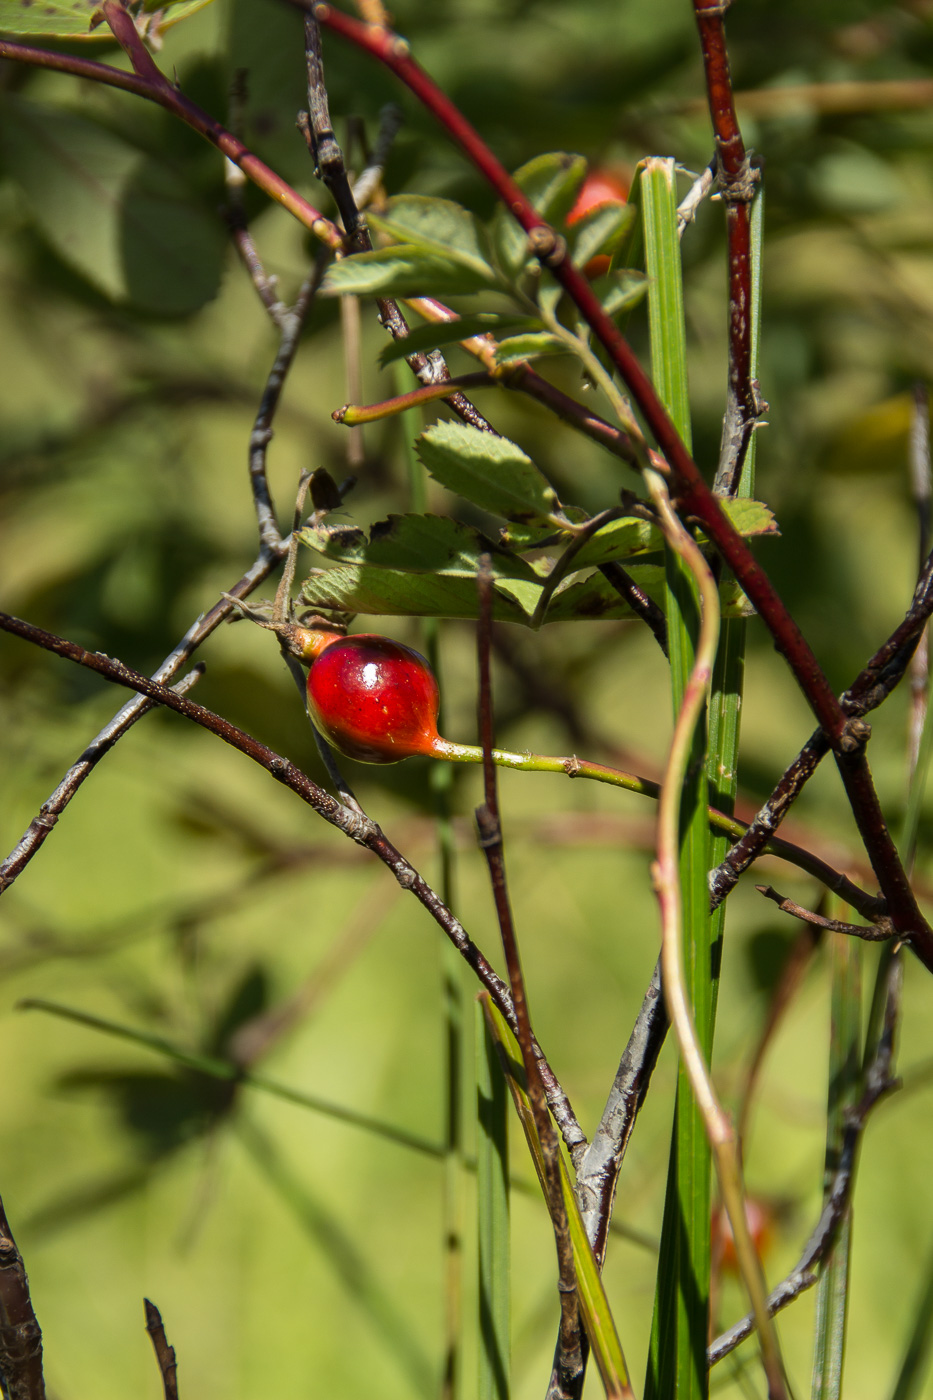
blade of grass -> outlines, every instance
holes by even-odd
[[[32,998],[20,1001],[16,1006],[22,1010],[39,1010],[127,1041],[172,1060],[188,1069],[212,1078],[236,1082],[364,1130],[390,1141],[436,1159],[444,1156],[444,1147],[354,1111],[303,1092],[251,1071],[244,1071],[231,1061],[188,1051],[161,1036],[44,999]]]
[[[585,1328],[607,1396],[612,1400],[633,1400],[625,1359],[597,1263],[588,1239],[565,1161],[561,1156],[561,1179],[574,1255],[579,1304]],[[547,1195],[544,1158],[528,1095],[519,1046],[507,1024],[485,994],[481,994],[480,1000],[491,1036],[497,1046],[501,1065],[533,1159],[545,1199]]]
[[[747,621],[740,618],[723,619],[710,696],[707,771],[710,800],[731,818],[734,814],[738,782],[738,759],[742,702],[744,686]],[[760,186],[751,210],[751,376],[757,380],[760,339],[761,284],[761,251],[764,205]],[[714,1017],[724,933],[726,902],[722,901],[713,912],[711,934],[714,961],[713,1010]],[[755,488],[755,466],[757,435],[753,432],[749,441],[736,496],[752,498]],[[710,856],[712,868],[718,867],[725,857],[731,842],[720,832],[710,830]],[[747,1098],[739,1119],[740,1134],[747,1117],[750,1103]]]
[[[680,878],[680,809],[697,727],[703,719],[719,636],[718,586],[700,548],[675,514],[661,476],[651,471],[647,480],[668,545],[683,559],[697,583],[702,599],[702,623],[696,650],[696,659],[672,736],[659,802],[656,859],[652,866],[652,877],[662,919],[661,978],[667,1012],[676,1036],[681,1061],[700,1112],[717,1170],[719,1187],[732,1230],[739,1267],[753,1309],[770,1400],[786,1400],[787,1393],[777,1337],[767,1309],[766,1286],[745,1213],[741,1166],[735,1131],[714,1090],[687,993],[684,971],[683,900]]]
[[[482,1005],[477,1001],[476,1028],[477,1164],[479,1307],[478,1400],[508,1400],[510,1393],[510,1213],[506,1082]]]
[[[861,1086],[861,945],[858,940],[830,933],[832,975],[827,1142],[824,1184],[824,1200],[834,1175],[842,1143],[847,1112],[858,1102]],[[850,1212],[841,1224],[835,1248],[822,1269],[818,1286],[814,1357],[811,1390],[812,1400],[838,1400],[841,1395],[847,1313],[851,1216]]]
[[[711,1159],[704,1124],[683,1066],[678,1075],[677,1103],[646,1384],[646,1400],[702,1400],[709,1393],[706,1354],[709,1303]],[[677,233],[674,161],[651,158],[645,162],[640,180],[646,269],[650,280],[648,300],[652,377],[661,399],[688,447],[691,441],[680,251]],[[686,985],[703,1053],[708,1061],[712,1044],[714,984],[707,875],[710,867],[708,829],[706,821],[705,726],[698,724],[681,806],[680,880],[682,889]],[[697,592],[688,569],[670,549],[666,553],[666,602],[673,713],[679,712],[694,660],[700,619]]]

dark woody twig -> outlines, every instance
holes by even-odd
[[[372,244],[368,228],[361,214],[348,177],[342,152],[332,127],[324,75],[320,28],[312,10],[305,15],[305,37],[309,109],[306,121],[301,123],[319,176],[334,198],[346,235],[346,250],[351,253],[371,251]],[[450,378],[446,362],[438,350],[428,354],[416,352],[405,359],[421,384],[428,385],[443,382]],[[397,303],[392,299],[376,298],[380,322],[396,340],[404,340],[408,334],[408,325]],[[492,427],[464,394],[455,391],[445,398],[449,407],[463,421],[483,431],[492,432]]]
[[[642,590],[624,567],[615,561],[599,566],[599,570],[606,579],[640,619],[647,624],[664,655],[668,655],[667,624],[663,610]]]
[[[287,554],[288,540],[283,540],[277,526],[267,478],[266,459],[274,419],[286,377],[294,361],[302,329],[326,264],[322,256],[304,283],[292,309],[275,300],[251,239],[244,247],[238,245],[259,294],[280,332],[279,349],[263,390],[249,442],[249,474],[260,539],[260,552],[254,564],[217,604],[194,623],[180,643],[156,671],[153,678],[162,684],[170,681],[217,626],[236,612],[233,600],[246,598],[274,569]],[[70,801],[103,756],[134,723],[152,708],[151,702],[138,694],[101,730],[42,807],[13,851],[0,866],[0,894],[13,882],[36,853]],[[117,24],[123,26],[118,6],[111,6]],[[154,67],[147,51],[143,50],[148,64]],[[196,680],[199,672],[186,682],[186,687]],[[228,160],[228,168],[240,170]]]
[[[183,95],[157,68],[126,9],[114,0],[105,0],[101,9],[115,36],[133,64],[134,74],[128,74],[106,65],[0,40],[0,56],[107,83],[133,92],[162,106],[184,121],[243,169],[256,184],[297,218],[321,241],[336,250],[341,244],[340,231],[249,150],[241,141]]]
[[[249,442],[249,472],[259,526],[260,542],[263,548],[278,549],[282,544],[268,487],[266,467],[267,449],[273,435],[272,425],[287,375],[293,363],[306,317],[328,264],[327,254],[321,254],[300,290],[294,307],[275,318],[280,330],[280,342],[276,357],[267,379],[256,415]]]
[[[658,962],[618,1069],[598,1127],[578,1169],[575,1188],[584,1224],[598,1262],[603,1264],[617,1182],[624,1155],[669,1026],[669,1021],[661,989],[660,966]]]
[[[91,670],[178,713],[211,732],[261,766],[332,825],[376,855],[390,869],[402,888],[412,893],[429,912],[487,990],[514,1032],[517,1026],[508,989],[455,917],[412,865],[364,813],[351,810],[312,781],[300,769],[222,717],[114,659],[87,649],[0,611],[0,630],[6,631]],[[538,1045],[534,1045],[551,1110],[572,1156],[578,1155],[587,1142],[567,1098]]]
[[[272,436],[271,426],[285,379],[297,349],[300,332],[320,277],[320,263],[303,285],[294,308],[278,318],[281,332],[279,349],[265,386],[250,439],[249,472],[261,543],[260,553],[252,566],[221,600],[194,624],[152,677],[161,684],[169,682],[217,627],[235,612],[235,599],[246,599],[272,572],[288,551],[288,541],[281,538],[275,520],[266,474],[266,451]],[[67,806],[96,765],[132,725],[152,708],[152,703],[138,694],[99,732],[45,803],[9,856],[0,865],[0,894],[13,882],[37,852]]]
[[[729,364],[727,397],[719,464],[714,485],[717,495],[732,496],[736,491],[752,432],[762,408],[752,376],[752,304],[750,204],[754,197],[757,176],[748,157],[736,116],[724,27],[724,6],[717,0],[694,0],[717,156],[716,170],[721,198],[726,207],[729,283]]]
[[[152,1341],[162,1381],[164,1400],[178,1400],[177,1367],[175,1349],[168,1343],[160,1311],[147,1297],[144,1302],[146,1320],[146,1329]]]
[[[883,922],[872,926],[858,925],[825,917],[803,907],[784,897],[771,886],[756,885],[756,890],[766,898],[777,904],[781,910],[819,929],[857,937],[867,941],[889,941],[894,935],[894,931],[890,924]]]
[[[561,1318],[553,1371],[547,1393],[548,1400],[574,1400],[581,1392],[585,1366],[576,1288],[576,1274],[561,1176],[560,1153],[533,1047],[533,1038],[518,945],[508,892],[493,750],[493,720],[490,664],[493,584],[490,559],[482,556],[477,579],[479,598],[478,648],[479,668],[479,726],[483,755],[484,803],[475,810],[480,845],[486,858],[505,957],[530,1105],[541,1147],[549,1209],[557,1253]]]
[[[711,899],[715,908],[728,895],[740,876],[757,857],[778,828],[795,800],[830,747],[822,731],[817,729],[785,771],[768,800],[710,878]],[[905,618],[870,660],[840,701],[847,714],[858,720],[882,703],[901,680],[933,608],[933,557],[932,553],[927,559]]]
[[[416,95],[468,157],[528,235],[529,248],[568,293],[630,391],[664,459],[658,466],[668,474],[681,516],[695,516],[757,610],[795,676],[833,750],[858,828],[898,932],[907,938],[925,965],[933,971],[933,931],[919,909],[883,820],[864,755],[858,752],[868,736],[865,727],[853,726],[805,638],[746,542],[729,522],[673,424],[650,379],[615,323],[608,317],[589,283],[568,257],[565,242],[554,232],[458,109],[412,58],[408,44],[390,31],[362,24],[330,5],[309,0],[291,0],[305,10],[312,8],[318,20],[379,60]]]
[[[0,1379],[4,1396],[9,1400],[46,1400],[42,1363],[42,1335],[31,1301],[26,1271],[0,1200]]]

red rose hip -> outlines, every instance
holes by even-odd
[[[594,169],[586,175],[575,202],[566,219],[567,226],[571,227],[592,211],[607,205],[623,205],[627,203],[629,191],[628,184],[617,174],[610,170]],[[591,280],[603,275],[609,270],[611,260],[608,255],[600,254],[589,261],[584,268],[584,275]]]
[[[411,756],[436,754],[446,748],[437,733],[439,694],[437,682],[425,658],[420,653],[394,640],[372,633],[327,639],[310,667],[307,686],[308,707],[312,720],[324,737],[344,756],[368,763],[393,763]]]

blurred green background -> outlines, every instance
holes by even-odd
[[[222,1054],[238,1024],[314,984],[318,996],[259,1066],[281,1082],[440,1143],[443,1129],[444,1048],[441,934],[389,874],[241,757],[172,715],[151,714],[106,758],[0,907],[0,1190],[29,1271],[45,1336],[49,1392],[66,1400],[160,1394],[142,1316],[143,1293],[162,1307],[186,1394],[208,1399],[378,1391],[386,1398],[437,1394],[443,1340],[443,1165],[325,1115],[184,1072],[156,1055],[16,1004],[40,996],[160,1034],[187,1048]],[[149,671],[255,557],[255,534],[246,468],[249,430],[275,350],[274,332],[223,235],[221,158],[163,112],[118,92],[4,63],[0,69],[0,492],[0,607]],[[741,0],[727,18],[736,88],[758,96],[742,128],[764,165],[767,196],[761,385],[771,411],[758,439],[759,495],[775,509],[783,532],[759,553],[840,690],[902,616],[916,575],[917,529],[905,464],[911,388],[933,372],[933,116],[927,106],[872,106],[872,83],[897,80],[904,103],[933,60],[933,5]],[[451,0],[431,6],[398,0],[393,18],[420,58],[511,168],[546,149],[574,150],[624,171],[652,152],[699,171],[712,152],[692,10],[686,0]],[[512,891],[537,1032],[587,1131],[594,1127],[657,954],[658,926],[648,875],[652,809],[638,799],[547,776],[505,774],[500,779]],[[847,1396],[867,1400],[889,1393],[933,1250],[929,1173],[933,987],[920,965],[907,960],[900,1094],[877,1110],[866,1135],[856,1199]],[[502,746],[617,760],[656,775],[669,737],[668,677],[657,647],[634,625],[589,624],[507,636],[496,674],[497,734]],[[166,34],[159,65],[222,120],[234,71],[249,70],[245,139],[315,204],[328,208],[294,124],[304,73],[300,17],[270,0],[219,0]],[[768,1279],[790,1268],[819,1212],[825,1125],[829,959],[821,952],[769,1054],[746,1150],[748,1185],[781,1208]],[[0,849],[9,851],[74,758],[124,699],[94,676],[0,636]],[[336,308],[315,307],[276,422],[269,473],[283,526],[303,467],[347,475],[347,435],[329,417],[347,398]],[[324,780],[305,719],[271,638],[242,624],[212,637],[196,697]],[[325,52],[334,125],[358,115],[372,132],[385,101],[400,101],[406,119],[387,168],[387,188],[447,195],[488,213],[490,196],[409,98],[359,55],[328,39]],[[715,1069],[726,1104],[734,1105],[780,963],[797,932],[745,883],[730,901]],[[683,241],[697,460],[715,464],[725,377],[725,262],[721,206],[707,204]],[[760,627],[752,624],[740,776],[743,807],[752,810],[812,729],[806,706]],[[517,1193],[513,1202],[515,1396],[541,1395],[555,1336],[553,1245],[540,1202]],[[632,477],[535,408],[488,392],[479,407],[537,460],[569,501],[600,510]],[[615,1216],[651,1239],[659,1234],[676,1065],[667,1046],[623,1169]],[[42,179],[41,152],[58,113],[79,118],[132,156],[133,212]],[[345,765],[366,807],[429,879],[439,872],[427,764],[417,760],[384,770]],[[641,1390],[657,1257],[642,1243],[613,1238],[605,1276],[637,1390]],[[787,831],[870,885],[835,774],[826,764],[804,794]],[[496,964],[498,932],[470,821],[479,778],[457,772],[456,909]],[[347,517],[365,524],[408,502],[401,426],[373,427]],[[899,692],[876,717],[870,758],[892,830],[905,809],[907,698]],[[309,265],[308,239],[284,212],[248,192],[252,231],[287,300]],[[441,640],[447,735],[474,741],[473,633],[446,623]],[[795,1389],[809,1384],[813,1294],[779,1324]],[[464,1396],[473,1390],[472,1186],[464,1180]],[[373,368],[384,334],[364,310],[363,400],[394,393],[394,379]],[[814,885],[777,864],[766,871],[785,895],[815,904]],[[762,1393],[732,1360],[713,1373],[717,1393]],[[803,84],[855,83],[846,111],[829,111]],[[927,808],[917,872],[920,892],[933,895]],[[744,1309],[737,1285],[727,1279],[718,1312],[726,1324]],[[154,189],[178,218],[165,224],[144,200]],[[553,373],[570,392],[598,397],[560,365]],[[418,644],[417,628],[392,619],[385,630]],[[94,56],[125,62],[105,40]],[[516,1139],[515,1171],[531,1176]],[[865,948],[866,987],[878,954]]]

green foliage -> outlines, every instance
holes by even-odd
[[[0,1190],[27,1264],[45,1337],[50,1392],[106,1400],[156,1392],[137,1296],[145,1290],[161,1305],[189,1393],[213,1397],[356,1393],[375,1384],[386,1400],[437,1393],[445,1365],[455,1394],[472,1395],[479,1288],[506,1288],[502,1250],[479,1279],[473,1266],[472,1122],[456,1119],[460,1064],[441,1010],[476,983],[433,954],[440,932],[386,872],[250,765],[172,715],[151,714],[107,754],[0,904],[4,1055]],[[521,362],[612,423],[624,408],[576,312],[510,216],[388,75],[329,36],[324,52],[334,125],[355,173],[366,163],[345,124],[361,115],[371,146],[386,100],[405,109],[370,222],[377,250],[332,263],[284,387],[267,461],[278,523],[288,529],[298,473],[317,466],[356,486],[302,529],[301,600],[427,646],[411,618],[437,619],[445,734],[474,740],[476,572],[486,554],[494,577],[496,742],[662,772],[670,733],[671,669],[600,567],[620,563],[686,639],[637,473],[507,386]],[[0,607],[149,670],[256,557],[247,474],[250,434],[279,338],[227,241],[222,157],[163,109],[68,76],[6,64],[0,123],[0,440]],[[905,467],[914,382],[933,378],[933,124],[928,109],[873,105],[876,84],[927,78],[933,33],[921,6],[776,6],[745,0],[727,16],[745,140],[763,155],[768,194],[760,371],[769,425],[758,434],[760,500],[726,503],[840,690],[899,620],[914,584],[916,523]],[[641,171],[629,203],[565,224],[589,164],[632,170],[657,151],[673,203],[712,155],[694,18],[682,0],[508,4],[431,7],[398,0],[398,30],[585,265],[601,253],[614,264],[590,285],[645,361],[666,338],[682,337],[682,363],[654,370],[710,477],[718,455],[727,364],[723,206],[706,201],[680,240],[652,224]],[[509,874],[536,1032],[591,1136],[657,954],[649,803],[560,774],[500,776]],[[737,1116],[764,1028],[773,1023],[745,1140],[745,1172],[779,1222],[765,1264],[770,1284],[790,1270],[822,1207],[831,970],[821,950],[804,968],[789,919],[758,900],[747,876],[711,933],[722,965],[714,1061],[717,1085]],[[929,1200],[930,976],[908,957],[901,1065],[906,1087],[866,1128],[848,1270],[826,1275],[819,1371],[836,1390],[843,1293],[851,1317],[844,1391],[852,1399],[929,1394]],[[162,33],[161,70],[326,213],[334,214],[294,124],[305,80],[301,14],[271,0],[194,1],[138,14]],[[659,1061],[623,1170],[602,1280],[586,1275],[640,1379],[649,1353],[654,1286],[674,1283],[681,1225],[698,1260],[710,1225],[697,1125],[681,1122],[666,1220],[664,1198],[677,1070],[670,1048]],[[2,856],[14,847],[62,776],[124,699],[90,674],[1,636]],[[749,816],[812,729],[812,720],[759,621],[750,617],[742,753],[735,763],[740,681],[724,674],[706,768],[709,791]],[[551,1235],[524,1144],[512,1130],[512,1376],[502,1376],[506,1325],[497,1317],[486,1393],[541,1396],[552,1359],[556,1316]],[[243,623],[212,635],[195,697],[329,783],[271,637]],[[401,356],[443,348],[454,376],[476,367],[462,341],[494,336],[494,388],[476,396],[501,438],[462,426],[441,403],[349,433],[330,417],[349,397],[376,402],[414,386]],[[346,768],[365,809],[433,883],[437,792],[425,762]],[[905,804],[906,697],[898,691],[875,718],[870,758],[889,825],[905,824],[921,896],[930,892],[928,748]],[[479,774],[450,767],[447,878],[462,926],[494,963],[497,933],[467,817],[480,799]],[[804,790],[787,833],[874,888],[830,771]],[[309,268],[309,239],[249,186],[242,212],[278,296],[290,304]],[[6,2],[0,28],[124,63],[103,25],[86,34],[93,4]],[[458,320],[426,323],[416,304],[407,341],[387,343],[368,297],[451,297]],[[804,1392],[813,1361],[813,1302],[785,1312],[780,1331],[795,1394]],[[335,296],[361,295],[361,387],[348,387]],[[761,1389],[750,1343],[712,1374],[716,1394],[743,1397]],[[761,874],[808,908],[822,897],[816,881],[773,863]],[[714,1324],[729,1325],[746,1307],[738,1284],[724,1276],[713,1293]],[[498,1232],[506,1209],[501,1120],[494,1136]],[[698,926],[708,861],[685,860]],[[722,577],[724,611],[748,613],[735,582]],[[682,304],[654,268],[684,266]],[[459,1353],[442,1343],[450,1316],[463,1318]]]
[[[104,40],[109,38],[109,31],[101,25],[98,0],[44,0],[39,9],[29,0],[0,0],[0,33],[30,37]],[[147,33],[151,15],[157,11],[156,33],[166,26],[174,24],[210,4],[212,0],[141,0],[128,6],[134,12],[141,30]]]
[[[54,110],[6,94],[0,106],[0,154],[7,172],[19,185],[37,227],[59,255],[114,302],[128,302],[141,311],[171,316],[192,314],[218,292],[225,238],[216,218],[168,164],[94,121],[60,109]]]

